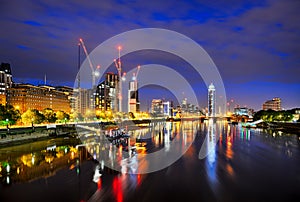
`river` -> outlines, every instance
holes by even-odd
[[[244,128],[239,125],[231,125],[224,121],[210,122],[186,121],[180,122],[154,123],[150,128],[141,128],[130,132],[130,137],[129,145],[138,145],[136,154],[132,153],[126,156],[120,147],[116,147],[111,143],[105,145],[93,144],[85,148],[80,145],[80,138],[57,138],[11,147],[0,149],[0,180],[0,201],[141,201],[292,201],[300,198],[300,147],[299,134],[286,134],[280,131]],[[141,160],[141,156],[162,151],[171,152],[172,148],[183,153],[168,166],[160,170],[155,166],[156,171],[142,174],[131,174],[153,168],[153,165],[163,165],[164,158],[149,159],[145,158]],[[110,160],[101,161],[101,154],[107,149]],[[125,160],[136,158],[135,164],[129,164],[123,165]],[[101,176],[97,176],[96,170],[100,170]],[[116,168],[120,171],[113,171],[112,167]],[[106,138],[98,134],[98,138]],[[118,165],[113,166],[113,162]]]

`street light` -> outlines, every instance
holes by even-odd
[[[6,119],[7,132],[8,134],[9,132],[10,129],[9,128],[9,119]]]
[[[34,123],[34,118],[31,119],[32,123],[31,121],[32,125],[32,129],[34,132],[34,126],[33,121]]]

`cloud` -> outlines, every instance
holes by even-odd
[[[196,1],[125,1],[82,1],[78,0],[70,1],[29,1],[7,1],[2,3],[0,9],[1,16],[0,21],[1,25],[0,38],[1,45],[0,52],[0,61],[12,63],[14,77],[23,78],[43,78],[45,73],[54,82],[66,81],[70,82],[74,80],[77,73],[77,45],[79,37],[83,37],[89,52],[102,42],[111,37],[122,32],[137,28],[156,27],[169,29],[177,31],[190,37],[204,47],[217,65],[225,82],[236,84],[246,83],[254,80],[258,82],[276,82],[276,85],[294,83],[299,83],[300,45],[300,25],[297,21],[299,17],[300,2],[295,0],[277,1],[241,1],[235,0],[229,1],[204,1],[200,3]]]

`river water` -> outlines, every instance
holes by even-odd
[[[244,128],[239,125],[232,125],[222,121],[212,122],[185,121],[181,122],[155,123],[150,128],[144,127],[130,132],[131,139],[127,145],[137,146],[137,152],[126,156],[120,147],[115,147],[115,142],[104,145],[98,144],[92,144],[86,147],[80,146],[83,142],[79,139],[73,138],[57,138],[11,147],[0,149],[0,180],[0,201],[140,201],[298,201],[300,194],[300,147],[299,134],[286,134],[280,131]],[[174,148],[184,153],[169,166],[157,171],[144,174],[127,174],[136,173],[142,169],[149,168],[154,164],[163,160],[159,157],[155,162],[145,158],[141,167],[141,156],[164,150],[170,151]],[[105,153],[107,149],[111,161],[101,161],[101,153]],[[136,165],[129,164],[123,165],[125,160],[136,158]],[[99,139],[106,137],[102,135],[95,134]],[[172,147],[172,143],[177,141],[181,144],[176,144]],[[111,166],[113,161],[118,166]],[[114,171],[111,167],[116,168],[120,171]],[[102,175],[98,176],[98,169]]]

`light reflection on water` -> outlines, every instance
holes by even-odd
[[[6,181],[0,180],[5,184],[18,183],[22,183],[36,179],[47,177],[55,175],[56,171],[67,166],[71,168],[75,168],[79,161],[79,151],[75,148],[76,144],[78,144],[78,140],[60,138],[48,140],[31,143],[30,151],[28,151],[28,144],[16,146],[5,148],[0,149],[0,178],[6,178]]]
[[[123,173],[143,173],[148,170],[153,170],[154,165],[160,165],[166,161],[170,164],[173,163],[171,158],[161,159],[161,154],[177,158],[174,161],[180,158],[180,154],[185,152],[193,142],[199,123],[197,122],[160,122],[156,123],[151,123],[148,127],[144,127],[135,130],[129,131],[130,137],[128,138],[111,139],[109,142],[104,135],[100,133],[89,134],[87,139],[81,138],[82,141],[95,160],[101,161],[105,161],[105,165],[109,167],[120,171]],[[153,158],[153,156],[160,156],[157,158]],[[158,155],[157,152],[161,152]],[[150,164],[150,159],[152,160]]]
[[[43,149],[38,149],[16,153],[11,151],[9,156],[0,149],[2,182],[7,184],[22,183],[33,179],[42,178],[56,177],[56,170],[67,166],[70,172],[77,172],[77,176],[83,175],[81,163],[92,157],[98,161],[93,166],[101,165],[101,175],[96,182],[91,181],[95,170],[90,170],[91,174],[84,178],[95,187],[93,191],[85,196],[85,200],[98,200],[103,201],[107,200],[124,201],[134,198],[136,192],[144,186],[148,187],[139,196],[144,195],[151,196],[150,192],[167,187],[173,182],[182,189],[186,190],[190,183],[200,183],[199,187],[195,186],[189,188],[189,192],[201,193],[204,187],[200,187],[202,179],[217,199],[222,199],[225,194],[236,193],[250,187],[255,190],[257,186],[260,193],[273,193],[264,187],[270,187],[274,189],[287,182],[295,187],[299,170],[295,165],[300,162],[299,141],[298,136],[271,131],[243,128],[239,125],[231,125],[223,121],[201,123],[197,121],[181,122],[152,124],[153,127],[142,127],[137,130],[131,131],[127,145],[135,146],[138,142],[139,148],[136,155],[128,156],[121,147],[116,147],[117,142],[112,143],[100,140],[105,137],[98,133],[89,134],[89,138],[79,144],[86,144],[86,150],[77,143],[65,142],[57,146],[54,153],[44,151],[46,146],[44,143]],[[191,147],[182,158],[165,170],[149,174],[125,174],[134,172],[143,166],[147,168],[152,165],[146,158],[141,162],[142,155],[161,150],[170,152],[172,140],[183,140],[175,147],[180,150],[183,146],[193,143]],[[109,163],[115,164],[120,167],[121,172],[114,173],[107,166],[105,161],[101,159],[101,151],[110,159]],[[207,157],[201,160],[197,156],[204,141],[206,141]],[[31,169],[31,176],[22,181],[15,177],[21,175]],[[8,162],[10,174],[5,176],[7,165],[3,167],[3,162]],[[266,178],[266,182],[261,182],[259,178]],[[288,172],[282,172],[283,167]],[[272,184],[267,183],[271,181],[276,181]],[[147,201],[155,200],[150,197]],[[198,131],[194,140],[195,131]],[[38,168],[45,171],[41,173]],[[295,180],[291,177],[295,174]]]

